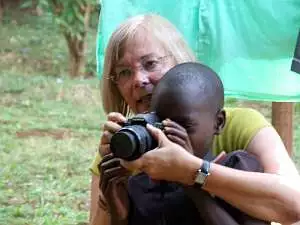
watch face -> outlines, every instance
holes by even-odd
[[[196,178],[195,182],[199,184],[203,184],[207,176],[207,175],[199,171]]]
[[[209,171],[210,167],[210,163],[209,162],[204,160],[202,165],[200,169],[198,170],[197,175],[195,181],[195,183],[202,185],[201,186],[205,183],[207,176],[211,175],[210,174]]]

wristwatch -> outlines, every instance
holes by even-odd
[[[202,188],[205,183],[207,178],[210,174],[210,162],[205,160],[204,159],[201,167],[197,172],[195,179],[195,184],[196,186],[200,186]]]

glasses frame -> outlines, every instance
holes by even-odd
[[[115,74],[109,75],[103,78],[111,80],[112,82],[113,83],[117,85],[122,85],[126,83],[127,82],[120,84],[118,80],[116,80],[116,75]],[[167,58],[172,57],[174,56],[172,55],[166,55],[164,56],[158,57],[154,60],[157,60],[161,62],[162,63],[164,63]],[[139,64],[142,64],[138,66],[139,71],[140,70],[144,70],[142,71],[146,70],[144,69],[142,63]],[[160,70],[153,70],[155,71],[150,71],[152,72],[156,72]],[[149,73],[149,71],[145,71],[148,73]],[[141,62],[144,60],[140,60]],[[129,78],[131,78],[130,76]]]

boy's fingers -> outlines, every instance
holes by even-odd
[[[100,165],[101,169],[101,170],[105,170],[116,167],[120,165],[120,160],[118,159],[114,158],[108,161],[102,161]]]
[[[103,176],[101,177],[101,181],[102,181],[100,185],[101,190],[105,193],[106,192],[108,183],[112,178],[119,177],[126,175],[128,171],[126,171],[123,167],[119,166],[114,168],[108,169],[107,170],[103,172]]]
[[[111,153],[109,154],[108,154],[104,156],[103,157],[101,161],[101,163],[103,163],[113,158],[113,154]]]
[[[182,139],[186,140],[188,136],[186,132],[187,131],[180,130],[176,128],[169,127],[165,127],[164,130],[166,135],[169,135],[176,136]]]
[[[176,129],[181,130],[185,131],[185,130],[182,126],[175,122],[169,119],[167,119],[162,122],[164,126],[178,128]]]

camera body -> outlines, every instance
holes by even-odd
[[[157,147],[157,142],[152,136],[149,132],[146,127],[147,123],[148,123],[160,129],[163,129],[163,126],[159,118],[154,111],[149,113],[138,114],[133,117],[128,119],[123,125],[122,123],[122,128],[112,136],[110,144],[110,148],[113,154],[116,158],[120,158],[125,160],[130,161],[134,160],[138,158],[146,152],[153,149]]]

